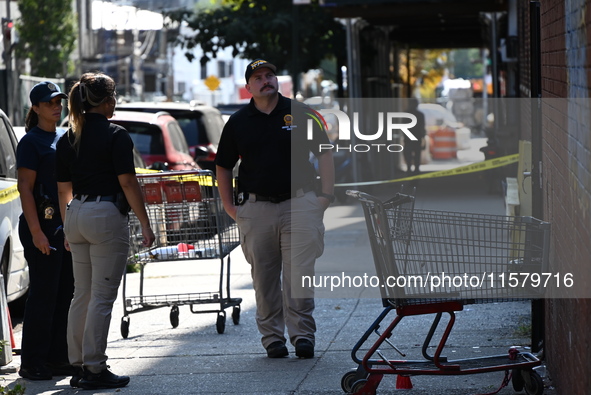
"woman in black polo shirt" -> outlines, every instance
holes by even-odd
[[[149,246],[154,242],[155,236],[151,229],[140,188],[136,178],[132,152],[133,142],[125,129],[108,121],[113,115],[116,103],[115,92],[115,82],[109,76],[98,73],[85,73],[70,91],[69,104],[69,119],[70,131],[59,140],[57,148],[57,176],[60,207],[64,218],[64,229],[73,259],[75,290],[69,314],[68,335],[68,349],[70,363],[79,370],[70,382],[71,386],[86,389],[115,388],[126,386],[130,380],[128,376],[117,376],[108,370],[106,348],[112,309],[125,270],[129,246],[128,213],[129,208],[133,209],[141,225],[144,246]]]
[[[45,81],[34,86],[29,94],[32,105],[26,117],[26,135],[20,140],[17,149],[18,187],[23,212],[19,222],[19,234],[29,269],[30,282],[29,293],[25,308],[22,336],[20,377],[33,380],[50,380],[55,375],[70,375],[72,371],[67,354],[66,334],[68,311],[73,293],[72,259],[70,252],[65,249],[62,228],[62,219],[59,212],[57,186],[55,172],[56,143],[63,133],[55,127],[61,116],[63,99],[68,99],[55,83]]]

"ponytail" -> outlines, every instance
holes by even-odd
[[[110,97],[114,97],[116,84],[112,78],[102,73],[84,73],[81,78],[80,81],[76,82],[69,92],[69,112],[68,119],[71,130],[74,135],[74,140],[73,145],[77,153],[78,151],[82,131],[84,127],[85,121],[84,113],[95,107],[99,106]]]
[[[85,121],[83,104],[80,97],[80,82],[76,82],[69,92],[68,106],[69,108],[68,121],[70,129],[74,135],[74,140],[73,145],[77,153],[78,152],[79,144],[82,130],[84,126]]]
[[[25,123],[25,131],[27,132],[33,128],[38,125],[39,120],[38,115],[33,109],[31,106],[26,116]]]

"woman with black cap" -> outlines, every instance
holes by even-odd
[[[17,148],[18,187],[23,211],[19,224],[19,233],[29,269],[30,283],[28,298],[26,302],[22,335],[20,376],[33,380],[50,380],[55,375],[71,375],[73,370],[68,361],[66,334],[68,312],[73,293],[72,261],[70,252],[65,249],[55,173],[56,144],[64,132],[55,128],[62,114],[62,100],[68,98],[55,83],[45,81],[34,86],[30,92],[31,107],[26,118],[26,134],[20,141]]]
[[[69,362],[78,370],[70,381],[71,386],[86,389],[117,388],[128,385],[130,377],[114,375],[108,368],[106,351],[108,334],[112,310],[126,266],[129,246],[128,210],[133,209],[142,229],[144,247],[151,246],[155,239],[145,207],[142,193],[136,178],[132,152],[133,143],[127,131],[122,127],[108,122],[114,112],[116,103],[115,83],[111,77],[100,73],[86,73],[71,88],[69,98],[69,119],[70,131],[59,140],[57,148],[57,174],[59,199],[67,241],[72,252],[75,283],[75,291],[69,314],[68,337]]]

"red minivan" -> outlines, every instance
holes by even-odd
[[[152,114],[148,113],[117,110],[110,121],[126,128],[130,135],[136,148],[140,153],[147,167],[158,170],[190,170],[199,168],[194,159],[190,154],[188,146],[181,128],[176,119],[166,112],[160,112]]]

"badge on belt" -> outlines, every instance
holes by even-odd
[[[242,205],[245,201],[245,196],[244,192],[240,192],[237,196],[237,203],[238,205]]]

